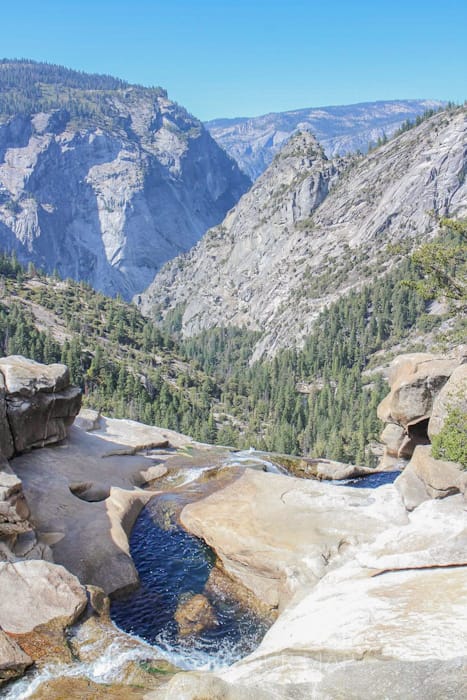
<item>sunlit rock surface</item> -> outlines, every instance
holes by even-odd
[[[128,300],[146,288],[163,263],[194,245],[208,228],[219,223],[250,185],[248,177],[241,173],[237,165],[215,142],[199,121],[169,99],[163,90],[129,86],[123,89],[81,92],[75,98],[86,103],[81,118],[73,117],[67,109],[0,117],[0,237],[3,250],[15,251],[20,261],[26,264],[30,262],[49,272],[56,269],[62,277],[88,281],[93,287],[110,295],[120,294]],[[50,89],[66,95],[66,86],[54,85]],[[103,108],[106,117],[95,116]]]

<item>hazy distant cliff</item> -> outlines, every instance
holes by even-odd
[[[110,294],[119,293],[128,298],[142,291],[151,281],[162,263],[195,244],[206,229],[220,222],[250,184],[232,159],[221,150],[199,121],[168,99],[163,89],[132,86],[108,76],[92,76],[44,64],[2,61],[0,65],[0,248],[15,251],[22,262],[31,262],[49,271],[57,269],[61,276],[87,280],[96,288]]]
[[[440,108],[442,102],[435,100],[400,100],[398,101],[383,101],[340,106],[309,108],[248,118],[218,119],[207,122],[206,127],[221,146],[237,161],[240,166],[252,179],[256,179],[266,168],[291,134],[297,131],[310,130],[319,141],[328,156],[339,155],[359,150],[365,153],[370,143],[374,143],[385,134],[390,137],[405,120],[413,120],[427,110]]]

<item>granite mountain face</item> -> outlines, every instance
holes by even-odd
[[[248,179],[210,136],[201,123],[168,98],[165,90],[130,85],[107,76],[92,76],[45,64],[4,60],[0,65],[0,239],[2,250],[15,251],[20,261],[33,264],[49,272],[56,269],[61,276],[87,281],[97,289],[111,295],[119,294],[128,299],[145,289],[164,262],[194,245],[209,227],[219,223],[250,185]]]
[[[241,327],[263,332],[253,358],[273,354],[280,348],[300,345],[310,331],[319,312],[333,301],[389,269],[394,262],[394,253],[387,246],[404,240],[411,246],[417,239],[432,236],[437,231],[436,216],[466,217],[467,213],[467,109],[441,112],[363,157],[327,159],[314,137],[305,132],[294,136],[265,172],[220,225],[208,232],[192,251],[165,266],[143,297],[143,309],[148,313],[178,308],[183,310],[182,330],[186,337],[220,324]]]
[[[246,173],[254,180],[264,171],[292,133],[305,130],[311,131],[322,145],[328,156],[341,155],[357,151],[366,152],[370,143],[374,144],[385,135],[391,137],[405,120],[413,120],[427,111],[439,109],[444,103],[436,100],[401,100],[397,101],[382,101],[341,106],[310,108],[278,113],[273,113],[251,118],[217,119],[205,123],[205,125],[217,142],[235,159],[242,169]]]

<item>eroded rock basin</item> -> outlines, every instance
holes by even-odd
[[[144,508],[131,533],[130,551],[141,581],[141,586],[126,598],[115,600],[112,605],[112,619],[128,636],[117,632],[116,637],[90,660],[84,658],[73,668],[43,670],[28,687],[23,681],[23,692],[9,693],[8,698],[36,697],[35,692],[44,692],[45,682],[51,694],[65,691],[55,687],[57,675],[67,677],[67,697],[74,697],[72,687],[76,683],[77,693],[82,692],[84,678],[91,683],[111,683],[117,692],[119,683],[128,683],[128,664],[133,664],[130,678],[149,689],[147,667],[155,680],[156,686],[167,681],[177,668],[163,668],[160,659],[173,663],[178,669],[226,671],[237,661],[254,653],[273,621],[252,605],[253,601],[226,586],[226,581],[232,581],[216,563],[214,554],[202,541],[187,533],[179,524],[180,515],[185,506],[218,492],[239,480],[247,473],[258,474],[258,485],[265,478],[273,484],[282,479],[287,487],[301,489],[302,481],[280,475],[282,469],[275,469],[271,462],[255,453],[215,453],[189,446],[166,461],[167,473],[162,471],[151,487],[159,491]],[[182,631],[177,612],[193,599],[200,604],[200,597],[207,602],[201,604],[203,625],[193,633]],[[375,486],[391,480],[395,475],[375,474],[366,478],[347,482],[347,486]],[[323,486],[309,482],[306,491],[320,493],[322,489],[340,492],[334,485]],[[139,697],[136,686],[131,692],[127,697]],[[276,475],[260,475],[264,471],[276,471]],[[355,503],[367,503],[364,496]]]
[[[188,533],[168,516],[173,496],[167,495],[154,498],[141,513],[132,532],[130,543],[132,556],[140,577],[141,586],[123,599],[113,601],[111,608],[112,619],[122,630],[137,636],[163,650],[179,666],[186,669],[215,668],[231,664],[254,650],[261,640],[269,625],[267,619],[258,615],[235,596],[219,589],[216,579],[223,574],[215,567],[215,553],[201,540]]]

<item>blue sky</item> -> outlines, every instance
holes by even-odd
[[[134,82],[164,86],[172,97],[201,119],[220,117],[249,116],[304,107],[343,104],[381,99],[430,97],[460,101],[467,99],[467,2],[463,0],[423,1],[307,0],[151,0],[93,0],[24,0],[2,3],[0,23],[0,55],[7,57],[27,57],[62,64],[85,71],[110,73]]]

